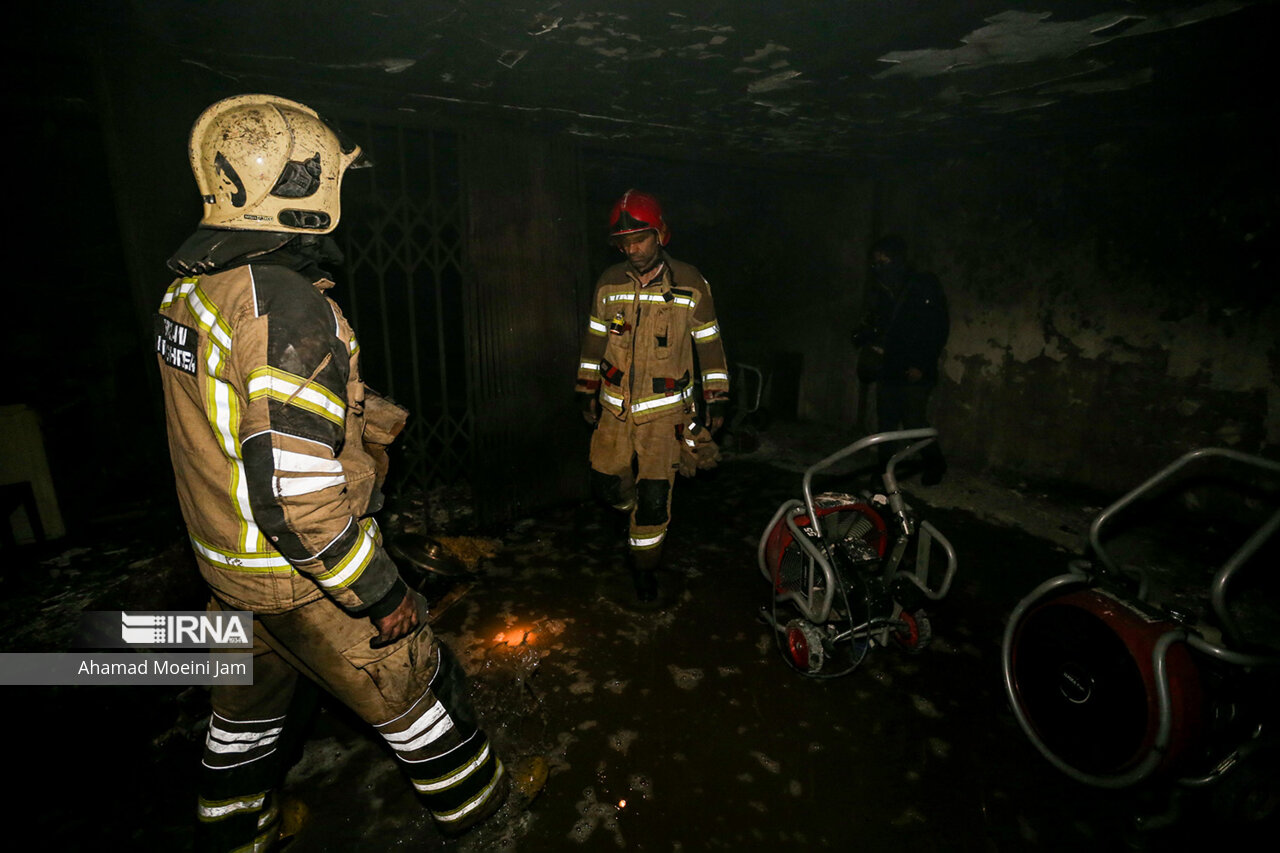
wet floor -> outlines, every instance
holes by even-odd
[[[1060,542],[1001,525],[958,507],[930,507],[925,489],[912,503],[952,540],[961,562],[950,599],[930,609],[934,643],[920,655],[876,648],[855,673],[833,681],[813,681],[792,672],[778,655],[770,628],[756,617],[769,589],[754,563],[758,537],[780,502],[799,493],[799,473],[745,454],[678,486],[658,612],[632,609],[617,520],[592,504],[558,510],[517,524],[465,582],[431,581],[427,592],[444,606],[433,624],[473,678],[480,717],[505,758],[544,755],[551,771],[543,793],[524,811],[506,807],[489,823],[458,841],[437,835],[384,747],[339,709],[322,702],[285,789],[306,815],[291,852],[379,850],[520,851],[889,850],[971,851],[1160,849],[1214,832],[1203,802],[1192,801],[1173,830],[1139,832],[1132,820],[1164,810],[1168,801],[1160,788],[1111,792],[1081,786],[1058,773],[1029,745],[1008,709],[1001,681],[999,645],[1007,613],[1041,579],[1062,572],[1073,553]],[[186,850],[204,704],[200,691],[52,688],[19,694],[36,719],[33,736],[57,739],[57,761],[34,766],[34,823],[55,849],[86,849],[108,836],[148,850]]]

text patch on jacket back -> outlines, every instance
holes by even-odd
[[[158,313],[155,317],[156,351],[167,365],[194,376],[197,372],[197,361],[198,335],[195,329],[174,321]]]

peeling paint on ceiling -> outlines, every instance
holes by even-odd
[[[1219,1],[1149,17],[1128,11],[1100,14],[1073,21],[1052,21],[1052,12],[1030,13],[1010,10],[986,19],[989,24],[962,38],[963,47],[951,49],[928,49],[890,52],[878,59],[894,67],[875,75],[878,80],[899,75],[925,77],[973,70],[999,64],[1029,63],[1071,57],[1084,50],[1119,39],[1153,34],[1239,11],[1244,4],[1227,0]]]
[[[787,70],[769,76],[763,79],[752,82],[746,86],[748,92],[756,93],[776,90],[790,87],[801,72],[792,70]]]
[[[520,117],[538,129],[600,139],[622,139],[633,147],[701,154],[833,159],[900,154],[904,145],[941,151],[1023,140],[1039,147],[1065,137],[1098,137],[1193,121],[1212,121],[1224,113],[1270,110],[1266,99],[1239,81],[1265,64],[1263,35],[1280,23],[1278,4],[1257,0],[1004,0],[917,0],[892,4],[844,0],[788,7],[721,0],[613,3],[603,0],[436,0],[390,3],[381,0],[276,0],[255,12],[254,27],[244,27],[244,4],[235,0],[203,0],[199,4],[130,0],[129,38],[244,85],[316,102],[331,112],[348,105],[389,110],[409,109],[455,121]]]

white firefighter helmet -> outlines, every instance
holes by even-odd
[[[329,233],[337,226],[340,214],[340,190],[343,174],[360,155],[360,147],[345,143],[309,106],[272,95],[250,94],[224,99],[207,108],[194,123],[189,140],[189,158],[205,208],[201,224],[212,228],[318,234]]]

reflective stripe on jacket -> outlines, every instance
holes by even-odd
[[[167,290],[156,318],[156,344],[164,392],[170,451],[181,506],[202,576],[228,604],[265,613],[284,612],[326,594],[355,614],[381,601],[398,583],[397,569],[383,549],[376,522],[364,516],[375,482],[375,462],[362,447],[365,389],[359,372],[359,350],[354,333],[335,303],[321,292],[330,282],[314,282],[284,266],[253,264],[202,276],[177,279]]]
[[[576,392],[598,396],[602,408],[620,419],[633,418],[636,423],[647,423],[664,415],[688,410],[693,391],[694,351],[696,347],[705,401],[718,403],[728,400],[729,380],[724,350],[709,284],[695,267],[663,255],[665,268],[652,282],[643,286],[628,263],[615,264],[603,273],[597,283],[578,365]]]

